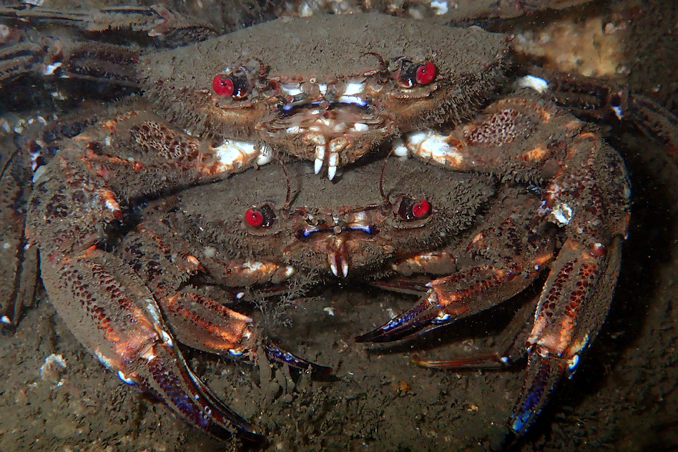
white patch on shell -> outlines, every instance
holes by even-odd
[[[120,207],[116,201],[110,199],[106,199],[105,204],[108,209],[114,212],[120,211]]]
[[[35,183],[38,181],[45,171],[45,167],[44,165],[38,167],[33,174],[33,183]]]
[[[338,100],[343,103],[355,104],[362,107],[366,105],[366,101],[362,98],[358,96],[354,96],[342,95]]]
[[[260,150],[260,152],[257,158],[256,163],[259,167],[265,165],[269,163],[273,160],[273,149],[268,146],[262,146]]]
[[[580,360],[579,355],[574,355],[567,361],[569,377],[571,377],[573,373],[576,369],[578,365]]]
[[[612,109],[619,120],[622,120],[624,115],[623,113],[623,109],[619,106],[612,106]]]
[[[258,165],[263,165],[272,161],[272,150],[266,146],[262,147],[256,146],[250,142],[230,140],[226,140],[219,146],[214,148],[215,153],[217,158],[221,164],[220,171],[226,171],[240,168],[255,159]]]
[[[296,84],[283,84],[281,85],[281,89],[285,94],[293,97],[302,93],[302,91],[299,84],[298,83]]]
[[[410,153],[410,151],[402,140],[398,140],[394,143],[393,154],[396,156],[401,158],[405,158],[409,157]]]
[[[518,86],[523,87],[531,88],[535,90],[540,94],[544,92],[548,89],[548,83],[545,79],[530,75],[528,75],[518,79]]]
[[[363,92],[365,86],[364,83],[361,83],[349,82],[346,87],[343,94],[345,96],[353,96],[359,94]]]
[[[164,342],[168,345],[168,346],[173,347],[173,341],[171,336],[166,331],[162,330],[160,332]]]
[[[126,376],[122,371],[118,371],[117,375],[123,382],[129,385],[135,385],[136,383],[136,381],[135,380],[131,378]]]
[[[106,357],[97,349],[94,353],[96,357],[106,368],[110,370],[114,370],[115,369],[113,364],[111,360]]]
[[[247,262],[243,263],[243,267],[248,269],[255,270],[255,271],[261,269],[263,265],[261,262],[256,261],[254,262]]]
[[[446,165],[460,166],[464,159],[463,155],[458,152],[445,141],[446,136],[433,131],[424,131],[411,134],[407,139],[407,147],[411,150],[413,154],[419,155],[422,159],[431,160]]]
[[[334,308],[332,307],[327,307],[323,308],[323,311],[328,313],[329,316],[334,316]]]
[[[451,316],[450,314],[443,311],[441,311],[436,317],[435,321],[438,322],[443,322],[448,320]]]
[[[444,0],[443,1],[437,0],[432,0],[430,5],[436,15],[443,15],[447,13],[449,11],[448,2]]]
[[[61,62],[58,62],[53,64],[49,64],[45,66],[44,75],[53,75],[54,73],[62,64]]]
[[[565,226],[569,224],[573,216],[573,210],[567,204],[561,203],[556,206],[551,212],[554,218],[561,226]]]
[[[148,298],[144,300],[143,301],[147,311],[152,317],[155,324],[157,325],[161,324],[161,318],[160,313],[154,300]]]
[[[213,258],[216,256],[217,252],[216,248],[209,246],[207,247],[205,247],[203,253],[206,258]]]

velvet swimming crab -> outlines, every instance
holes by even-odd
[[[517,294],[549,272],[527,341],[486,359],[501,366],[528,352],[528,374],[508,424],[520,436],[537,416],[557,382],[575,370],[581,354],[601,326],[613,292],[628,220],[629,186],[620,157],[582,122],[523,89],[494,101],[511,62],[507,38],[477,29],[460,30],[378,15],[359,15],[280,20],[178,49],[139,54],[114,47],[86,54],[89,63],[65,55],[37,64],[40,70],[83,79],[125,74],[116,83],[141,86],[142,94],[109,112],[82,133],[59,143],[60,151],[36,176],[28,208],[26,240],[40,249],[42,278],[51,301],[78,339],[121,379],[157,396],[187,422],[221,439],[234,430],[253,442],[261,438],[247,422],[224,406],[186,366],[174,340],[212,352],[251,355],[264,346],[270,357],[322,372],[326,370],[262,342],[250,319],[187,287],[196,275],[209,276],[239,296],[258,286],[280,288],[301,273],[318,274],[317,281],[369,280],[382,285],[399,275],[429,275],[419,304],[357,340],[379,342],[420,333],[489,308]],[[277,154],[313,161],[314,174],[326,169],[328,190],[336,192],[334,203],[246,201],[229,224],[229,240],[196,239],[204,253],[175,231],[200,229],[208,208],[189,216],[166,211],[139,224],[138,209],[149,200],[178,196],[187,199],[192,188],[229,178],[244,184]],[[412,156],[448,170],[450,178],[435,176],[443,186],[456,190],[464,177],[479,185],[472,208],[458,201],[447,205],[421,187],[359,203],[338,195],[369,155],[378,155],[386,146],[401,158]],[[628,99],[612,90],[603,94],[603,106],[614,112],[626,107]],[[14,323],[14,305],[3,307],[4,323]],[[104,73],[93,63],[111,56],[113,65]],[[464,360],[426,365],[465,366]],[[300,61],[287,61],[290,53],[306,56]],[[304,172],[307,185],[322,183]],[[134,65],[136,72],[117,71],[126,64]],[[192,210],[180,203],[178,213]]]

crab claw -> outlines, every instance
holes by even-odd
[[[302,370],[309,370],[313,373],[320,374],[328,374],[332,372],[332,368],[330,367],[320,365],[306,360],[282,349],[273,343],[269,343],[263,347],[269,360],[270,360],[290,365],[292,367]]]
[[[549,399],[549,395],[568,372],[568,365],[566,360],[551,356],[543,356],[537,351],[530,351],[528,358],[528,373],[519,398],[515,405],[509,420],[509,426],[517,437],[522,436],[534,422]]]
[[[253,443],[261,443],[265,442],[265,437],[256,433],[250,424],[220,401],[209,389],[188,367],[179,353],[175,351],[170,342],[153,345],[144,356],[145,360],[134,374],[127,375],[118,370],[118,376],[125,382],[131,385],[137,385],[144,391],[152,394],[188,423],[199,428],[220,440],[226,440],[232,437],[234,427],[239,437]]]
[[[437,303],[433,302],[436,293],[430,293],[428,296],[416,304],[411,308],[378,328],[355,338],[356,342],[386,342],[393,341],[418,332],[431,324],[444,322],[451,317],[442,310]]]
[[[506,268],[489,265],[473,266],[450,276],[434,280],[426,285],[428,291],[416,305],[376,329],[356,338],[357,342],[386,342],[400,339],[406,336],[437,328],[439,326],[450,323],[461,318],[470,316],[489,308],[501,300],[505,293],[515,294],[523,290],[531,282],[532,278],[518,278],[520,267],[514,266]]]
[[[51,295],[51,300],[60,316],[78,339],[108,368],[117,374],[122,381],[154,396],[187,423],[221,440],[226,440],[235,435],[251,442],[258,443],[264,441],[264,437],[255,432],[251,425],[221,402],[188,367],[169,330],[164,324],[160,309],[153,295],[124,262],[114,256],[92,247],[77,257],[66,257],[56,250],[41,262],[44,285]]]

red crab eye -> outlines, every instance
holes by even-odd
[[[267,228],[272,225],[276,218],[275,214],[270,206],[264,205],[260,207],[254,207],[247,210],[245,214],[245,221],[251,226],[255,228]]]
[[[412,208],[412,213],[414,217],[419,218],[423,218],[427,216],[430,212],[430,204],[427,200],[423,199],[419,202],[414,204]]]
[[[234,91],[234,84],[232,80],[228,77],[223,76],[219,74],[214,77],[212,84],[212,86],[217,95],[226,97],[232,95]]]
[[[431,212],[431,204],[425,199],[416,199],[408,197],[402,197],[402,198],[398,207],[398,214],[402,219],[406,220],[425,219]]]
[[[254,227],[262,227],[264,220],[262,213],[253,209],[248,209],[245,214],[245,219],[248,224]]]
[[[429,61],[424,64],[419,66],[416,71],[416,75],[415,79],[418,84],[425,85],[430,83],[434,80],[436,73],[436,66],[431,62]]]

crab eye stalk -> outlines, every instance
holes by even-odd
[[[267,205],[263,205],[259,207],[253,207],[247,210],[244,217],[246,223],[250,226],[258,229],[263,228],[268,228],[274,223],[276,216],[271,207]]]
[[[429,216],[432,210],[431,205],[426,199],[416,199],[408,197],[403,197],[398,208],[398,214],[401,219],[406,220],[422,220]]]
[[[230,97],[236,100],[241,100],[246,98],[250,91],[249,82],[246,75],[239,76],[235,75],[228,75],[218,74],[213,78],[212,87],[216,94],[222,97]]]

